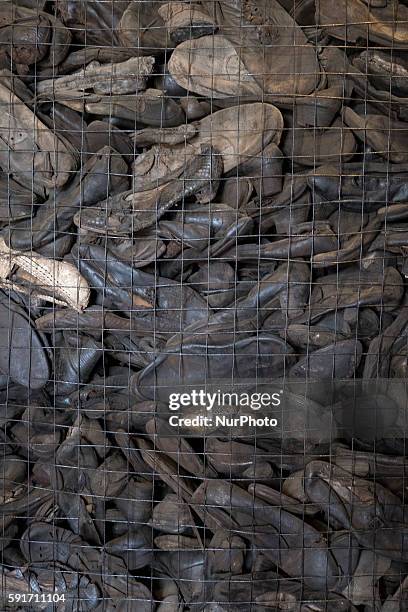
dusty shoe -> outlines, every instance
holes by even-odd
[[[0,116],[0,166],[13,174],[13,178],[29,189],[40,195],[54,187],[60,187],[68,180],[70,173],[75,170],[77,165],[73,149],[62,136],[58,136],[41,121],[30,109],[25,102],[33,97],[19,79],[3,73],[0,83],[0,103],[2,107],[2,112]]]
[[[179,342],[176,336],[168,341],[165,350],[149,366],[132,376],[131,383],[132,393],[139,398],[149,399],[153,398],[167,402],[170,390],[168,384],[169,380],[175,381],[180,386],[200,384],[203,370],[207,372],[207,380],[216,384],[217,380],[225,379],[232,374],[238,377],[245,377],[249,379],[257,373],[259,377],[280,376],[286,367],[293,362],[292,348],[283,341],[270,334],[262,333],[257,337],[246,334],[246,338],[234,341],[225,333],[211,333],[208,329],[203,332],[190,335]],[[258,359],[256,365],[253,360],[254,343],[258,344],[257,353]],[[206,354],[202,351],[206,347]]]
[[[85,137],[87,142],[87,151],[90,153],[96,153],[104,147],[108,146],[113,148],[116,152],[125,157],[125,159],[133,161],[134,155],[134,144],[128,135],[124,131],[120,130],[113,125],[105,121],[96,120],[88,124]]]
[[[362,346],[359,341],[351,340],[344,340],[317,350],[311,352],[292,367],[289,373],[289,377],[302,378],[306,378],[310,380],[344,379],[352,377],[361,360],[362,354]]]
[[[408,19],[408,7],[403,3],[396,0],[384,0],[379,6],[372,2],[361,0],[318,0],[316,4],[316,22],[323,28],[324,32],[334,37],[348,42],[369,41],[382,45],[407,47],[408,43],[408,32],[406,24]]]
[[[12,2],[4,2],[2,9],[0,36],[1,45],[9,45],[9,53],[17,63],[30,65],[37,61],[41,61],[47,55],[47,45],[50,35],[49,24],[44,16],[38,15],[26,8],[14,6]]]
[[[38,71],[51,67],[56,67],[66,58],[71,40],[71,33],[59,20],[52,15],[41,10],[41,6],[36,3],[30,7],[28,4],[19,6],[14,2],[5,1],[2,5],[2,14],[0,18],[0,44],[7,52],[12,62],[17,68],[20,74],[28,70],[21,70],[20,65],[27,67],[35,63]]]
[[[347,78],[352,86],[355,96],[362,100],[370,100],[370,106],[375,108],[381,114],[389,116],[391,110],[391,118],[398,118],[404,121],[408,121],[408,112],[406,103],[407,77],[407,62],[402,58],[391,52],[384,52],[381,56],[377,55],[376,50],[369,50],[366,55],[364,51],[347,64]]]
[[[64,104],[80,112],[87,112],[94,115],[113,118],[117,120],[123,120],[127,128],[134,129],[135,125],[140,123],[145,126],[160,127],[169,127],[178,126],[186,122],[184,112],[177,102],[169,97],[163,95],[161,91],[154,89],[148,89],[139,95],[114,94],[108,95],[94,95],[84,103],[82,99],[65,100]]]
[[[300,318],[297,322],[309,321],[313,322],[318,320],[326,314],[343,309],[367,306],[389,310],[397,308],[403,294],[402,277],[396,269],[391,267],[372,272],[361,270],[355,265],[347,269],[341,270],[338,275],[332,274],[319,278],[314,285],[310,300],[311,311]]]
[[[222,157],[224,172],[226,174],[244,162],[249,162],[269,144],[279,145],[283,128],[283,117],[279,110],[271,104],[254,103],[220,110],[205,117],[195,124],[196,134],[177,145],[169,147],[162,145],[154,147],[137,157],[133,166],[133,187],[135,192],[147,191],[180,176],[187,161],[200,152],[201,145],[213,146]],[[190,131],[190,126],[184,126],[179,136]],[[134,140],[137,144],[137,132]]]
[[[169,72],[167,68],[167,64],[158,64],[154,71],[156,74],[152,81],[152,86],[156,89],[160,90],[164,94],[171,97],[183,97],[189,94],[184,88],[177,84]]]
[[[201,100],[193,95],[190,95],[180,98],[180,104],[184,111],[188,121],[195,121],[201,119],[207,115],[211,113],[211,106],[209,102],[205,100]]]
[[[100,64],[115,64],[124,62],[134,57],[134,55],[131,50],[118,47],[109,47],[93,46],[90,44],[76,51],[72,51],[58,68],[58,75],[69,74],[77,70],[82,69],[92,62],[96,62]]]
[[[130,235],[155,224],[166,211],[185,198],[193,195],[201,202],[211,201],[216,195],[219,185],[219,180],[223,169],[221,155],[209,145],[201,145],[200,152],[186,163],[183,174],[177,179],[149,192],[143,192],[143,199],[132,191],[123,193],[108,200],[106,204],[102,203],[101,208],[97,213],[93,207],[78,213],[74,216],[74,222],[80,227],[89,231],[115,236]]]
[[[284,136],[283,142],[281,146],[283,152],[290,161],[301,166],[319,166],[327,163],[336,164],[351,160],[357,149],[357,142],[352,132],[340,119],[336,119],[330,127],[325,129],[306,128],[293,123],[293,118],[286,118]]]
[[[198,39],[188,40],[178,46],[172,55],[168,63],[169,72],[175,81],[186,90],[205,96],[213,98],[223,98],[243,96],[251,96],[255,99],[260,99],[263,91],[254,78],[246,68],[234,46],[226,37],[219,35],[214,36],[205,36]]]
[[[154,57],[136,57],[123,62],[102,65],[95,61],[91,62],[84,68],[72,74],[61,76],[57,78],[44,80],[37,83],[36,92],[38,100],[54,100],[64,102],[65,98],[72,99],[78,98],[92,100],[92,89],[95,94],[130,94],[145,89],[147,79],[153,67]]]
[[[137,49],[138,53],[159,55],[165,49],[171,47],[171,42],[166,35],[164,23],[158,11],[159,4],[155,2],[151,3],[142,3],[138,0],[132,0],[130,3],[125,2],[122,4],[127,4],[119,23],[117,33],[121,45],[133,49]]]
[[[75,32],[75,38],[82,43],[86,42],[87,45],[116,46],[120,45],[118,33],[118,28],[120,20],[128,4],[128,0],[108,0],[101,2],[98,0],[58,0],[58,9],[62,22]]]
[[[102,348],[100,344],[93,339],[84,335],[80,335],[75,332],[69,332],[65,331],[63,335],[63,341],[59,346],[55,346],[55,353],[54,374],[55,382],[51,391],[62,398],[78,389],[80,384],[88,382],[95,367],[102,356]]]
[[[41,333],[37,332],[31,324],[28,315],[22,307],[11,299],[7,293],[0,291],[0,371],[7,376],[9,380],[31,389],[40,389],[47,383],[50,373],[50,369],[44,339]]]
[[[168,145],[174,145],[184,143],[190,140],[197,135],[198,129],[195,124],[189,124],[185,125],[181,125],[173,128],[146,128],[136,131],[133,136],[135,146],[142,147],[155,144]]]
[[[358,139],[363,142],[365,146],[370,146],[373,152],[394,163],[403,163],[408,161],[408,123],[397,121],[393,121],[390,117],[383,115],[376,115],[366,114],[364,117],[359,115],[351,109],[346,107],[343,113],[343,117],[346,124],[351,128]]]
[[[134,238],[124,239],[125,238],[117,239],[112,238],[108,242],[108,248],[111,253],[120,260],[129,263],[136,268],[140,268],[154,262],[162,257],[166,251],[166,246],[163,241],[159,239],[155,233],[152,232],[145,235],[140,235]]]
[[[282,168],[284,159],[283,153],[273,141],[263,149],[263,150],[238,166],[238,168],[231,171],[231,176],[238,174],[239,177],[244,177],[250,181],[258,196],[268,197],[282,192],[283,172]],[[245,189],[243,182],[242,189],[235,193],[236,198],[232,205],[237,206],[241,197],[244,195]],[[222,197],[228,196],[228,189],[223,191]],[[248,196],[248,201],[251,194],[250,192]],[[231,182],[236,184],[236,180]]]
[[[90,295],[90,289],[85,279],[81,276],[73,265],[69,263],[45,258],[33,252],[24,253],[11,249],[5,244],[4,239],[0,237],[0,286],[31,294],[60,305],[68,306],[80,311],[87,306]],[[16,266],[18,271],[13,272]]]
[[[30,251],[34,249],[41,249],[47,245],[55,245],[58,240],[69,246],[69,236],[68,232],[73,224],[73,218],[78,209],[94,204],[105,198],[109,194],[118,193],[128,188],[127,166],[122,157],[109,147],[105,146],[89,158],[67,187],[51,194],[48,200],[39,206],[35,217],[13,225],[5,235],[5,241],[9,247],[22,251]],[[67,250],[61,255],[66,255]]]
[[[231,0],[224,2],[201,2],[202,6],[210,16],[215,15],[221,36],[205,37],[183,43],[176,48],[169,62],[169,69],[175,80],[185,88],[199,94],[202,84],[207,90],[211,89],[210,79],[213,86],[211,98],[223,98],[229,95],[252,95],[254,99],[259,99],[260,93],[282,96],[306,95],[316,90],[321,80],[321,72],[315,50],[309,42],[301,29],[276,0],[265,0],[258,2],[247,0],[238,3]],[[189,75],[198,75],[188,89]],[[244,90],[240,89],[240,73],[244,81]],[[219,75],[226,75],[226,79],[219,79]]]
[[[322,204],[332,202],[337,208],[340,202],[343,209],[362,213],[362,205],[364,212],[373,212],[388,203],[406,202],[408,191],[406,181],[405,164],[389,164],[384,169],[384,164],[377,161],[366,161],[363,168],[361,162],[349,162],[342,165],[341,172],[338,166],[328,164],[317,168],[308,175],[307,182]]]
[[[217,28],[215,21],[210,16],[199,4],[180,2],[172,2],[159,7],[158,12],[169,31],[172,41],[177,44],[189,39],[198,38],[214,32]]]
[[[363,51],[353,59],[353,64],[369,76],[370,81],[377,90],[381,90],[385,92],[389,91],[396,96],[408,96],[408,60],[404,57],[398,56],[390,52],[374,49],[369,49]]]
[[[18,183],[4,174],[0,174],[0,222],[4,222],[9,223],[13,221],[18,221],[32,216],[34,206],[41,200],[33,193],[23,187]]]

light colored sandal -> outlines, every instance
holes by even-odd
[[[21,293],[29,293],[38,298],[46,300],[62,306],[68,306],[78,311],[82,311],[88,304],[90,296],[90,289],[88,283],[71,263],[46,258],[35,252],[29,254],[12,249],[7,246],[3,237],[0,237],[0,286],[11,289]],[[22,284],[8,278],[16,269],[17,280],[22,281]]]

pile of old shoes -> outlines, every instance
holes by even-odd
[[[0,436],[2,447],[0,485],[2,611],[14,602],[22,609],[57,611],[218,612],[285,610],[308,612],[399,612],[407,609],[408,565],[405,500],[407,469],[405,438],[408,361],[408,26],[406,0],[103,0],[3,0],[0,18]],[[212,412],[193,400],[199,391],[226,393],[230,403],[212,398]],[[267,411],[260,403],[263,391],[279,397],[278,405]],[[273,428],[249,423],[252,417],[276,419]]]

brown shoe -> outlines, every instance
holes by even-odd
[[[55,69],[65,58],[68,52],[71,41],[71,33],[61,22],[52,15],[42,11],[40,3],[27,4],[23,6],[23,2],[3,2],[0,19],[0,45],[10,57],[14,71],[16,65],[29,66],[35,64],[37,73],[43,69],[51,67]]]
[[[70,173],[76,169],[77,161],[74,154],[74,150],[62,136],[56,136],[31,110],[27,104],[32,97],[21,81],[11,75],[3,73],[0,77],[0,166],[13,174],[13,178],[30,190],[41,196],[53,188],[63,186],[70,177]]]
[[[390,92],[394,95],[403,97],[408,95],[408,61],[406,57],[402,57],[394,53],[375,49],[369,49],[363,51],[353,59],[353,65],[357,67],[362,72],[367,74],[372,85],[379,91]]]
[[[363,142],[365,146],[370,146],[373,152],[394,163],[403,163],[408,161],[408,123],[397,121],[393,121],[389,116],[368,114],[364,116],[359,115],[350,108],[345,107],[343,114],[344,121],[351,128],[358,139]]]
[[[134,129],[135,125],[140,123],[144,125],[156,127],[166,127],[179,126],[185,122],[185,115],[180,105],[173,99],[164,95],[161,91],[154,89],[148,89],[138,95],[94,95],[90,101],[85,100],[85,105],[82,100],[65,101],[66,105],[81,112],[85,111],[92,114],[104,117],[114,118],[124,122],[133,127],[129,129]]]
[[[139,54],[156,55],[161,54],[164,50],[172,47],[171,39],[166,33],[164,23],[158,12],[158,2],[141,2],[137,0],[129,2],[120,19],[117,29],[117,35],[121,46],[131,48]],[[115,0],[114,4],[118,4]]]
[[[58,0],[57,7],[63,23],[74,31],[76,40],[88,45],[113,46],[120,45],[118,30],[119,22],[128,4],[128,0],[105,0],[102,2],[98,0]],[[143,3],[143,7],[148,6],[148,3]]]
[[[216,22],[198,3],[189,3],[173,1],[159,7],[158,12],[168,29],[171,40],[177,45],[185,40],[197,38],[213,33],[218,29]]]
[[[64,75],[57,78],[48,79],[37,83],[36,89],[37,99],[43,101],[59,101],[63,103],[66,98],[71,99],[92,100],[93,94],[130,94],[145,89],[147,79],[152,70],[154,62],[154,57],[138,57],[114,64],[110,63],[102,65],[95,61],[90,63],[84,68],[72,74]]]
[[[270,143],[279,144],[283,128],[283,118],[279,110],[271,104],[253,103],[217,111],[195,123],[197,134],[187,141],[174,146],[157,145],[139,156],[133,166],[134,192],[143,191],[159,186],[180,175],[187,160],[191,158],[199,152],[202,144],[212,145],[222,157],[225,174],[234,168],[257,155]],[[137,132],[134,140],[137,144]]]
[[[217,35],[215,36],[204,36],[200,38],[188,40],[180,44],[173,53],[168,63],[168,68],[171,75],[176,82],[187,91],[214,98],[227,98],[231,96],[251,96],[260,99],[263,91],[254,78],[248,71],[239,56],[233,44],[225,36]]]
[[[332,125],[326,129],[321,129],[307,128],[293,124],[293,118],[287,118],[285,122],[288,128],[284,130],[283,141],[281,147],[283,152],[289,160],[296,164],[312,167],[329,163],[339,163],[349,161],[354,155],[357,149],[357,142],[351,129],[344,125],[341,119],[336,119]]]
[[[216,1],[202,1],[200,5],[210,16],[215,16],[220,36],[205,37],[183,43],[176,48],[169,63],[169,68],[175,79],[187,82],[190,74],[191,91],[199,93],[198,88],[210,89],[212,77],[213,98],[223,98],[229,95],[250,95],[259,97],[259,89],[264,95],[283,96],[308,95],[320,86],[322,74],[314,47],[309,42],[302,30],[276,0],[248,0],[238,3],[234,0]],[[232,93],[239,90],[239,73],[244,80],[243,93]],[[230,46],[225,45],[226,38],[235,50],[235,55]],[[257,89],[252,81],[257,82]]]
[[[375,6],[374,2],[367,0],[316,0],[316,21],[326,33],[335,38],[349,42],[369,41],[382,45],[407,47],[408,43],[408,8],[404,3],[397,0],[381,0],[381,6]]]

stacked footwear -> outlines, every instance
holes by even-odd
[[[323,612],[398,612],[407,608],[408,549],[404,503],[407,462],[405,452],[406,379],[408,370],[408,262],[408,8],[404,0],[220,0],[182,1],[4,0],[0,17],[0,389],[2,455],[1,609],[74,611],[201,612],[288,610]],[[258,405],[262,392],[275,398],[273,406]]]

